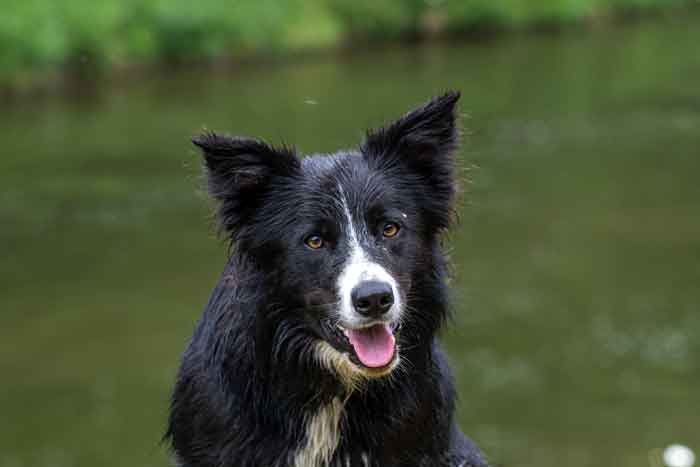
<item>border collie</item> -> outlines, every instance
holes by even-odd
[[[207,133],[192,140],[202,150],[209,194],[218,201],[218,224],[232,242],[230,258],[185,351],[173,393],[167,435],[179,465],[187,467],[463,466],[482,467],[487,465],[477,447],[461,433],[454,419],[455,392],[448,365],[436,336],[448,313],[446,261],[439,240],[450,224],[455,190],[453,154],[457,146],[456,104],[460,93],[450,91],[379,130],[370,131],[358,149],[301,158],[290,148],[272,146],[260,140]]]

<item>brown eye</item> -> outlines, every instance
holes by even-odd
[[[399,227],[396,223],[390,222],[391,223],[386,223],[383,228],[383,232],[382,232],[384,237],[389,238],[393,237],[397,235],[399,231]]]
[[[320,236],[316,235],[311,235],[305,239],[305,244],[309,247],[313,249],[319,249],[323,247],[324,246],[324,242],[322,238]]]

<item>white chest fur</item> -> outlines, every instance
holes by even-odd
[[[325,467],[329,464],[338,445],[340,438],[340,420],[343,414],[344,408],[343,402],[337,398],[333,398],[331,402],[320,406],[316,413],[311,416],[305,421],[306,425],[306,441],[296,453],[294,459],[294,467]]]

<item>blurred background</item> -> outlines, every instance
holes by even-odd
[[[446,89],[461,89],[465,143],[459,155],[464,180],[459,225],[448,239],[454,266],[455,321],[444,337],[459,386],[461,425],[499,466],[544,467],[662,467],[663,448],[676,442],[700,450],[700,4],[691,0],[287,0],[186,1],[180,0],[0,0],[0,463],[0,467],[168,466],[167,450],[159,444],[178,359],[226,259],[226,244],[213,233],[208,202],[202,192],[199,159],[188,138],[204,128],[292,143],[305,152],[323,152],[356,145],[366,127],[377,126]]]

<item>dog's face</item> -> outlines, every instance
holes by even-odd
[[[451,151],[456,147],[455,104],[460,95],[451,92],[410,113],[385,128],[369,133],[359,150],[299,159],[291,150],[274,148],[260,141],[207,134],[194,140],[204,151],[210,193],[220,201],[219,216],[223,228],[230,233],[239,254],[247,254],[264,274],[269,299],[264,312],[278,351],[300,352],[312,355],[316,361],[351,385],[359,377],[379,377],[390,373],[400,362],[401,346],[412,346],[411,340],[421,336],[416,330],[440,319],[428,316],[432,310],[417,309],[414,303],[422,282],[434,280],[439,234],[448,227],[454,190]],[[403,328],[414,328],[413,332],[402,338]]]

